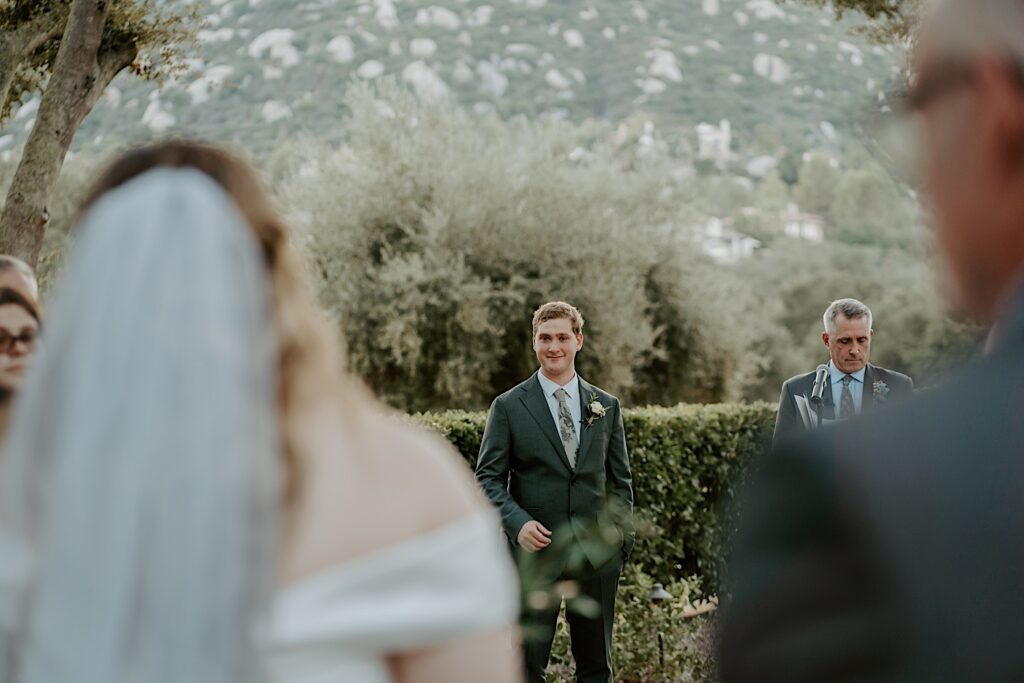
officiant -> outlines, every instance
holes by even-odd
[[[823,316],[824,330],[821,335],[822,342],[829,352],[831,359],[817,370],[794,377],[785,382],[782,389],[773,440],[775,443],[831,421],[848,419],[887,401],[912,394],[914,382],[906,375],[873,365],[869,362],[871,342],[874,334],[872,313],[866,305],[856,299],[846,298],[831,302]],[[816,380],[821,382],[820,405],[814,393]]]

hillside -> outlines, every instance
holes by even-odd
[[[238,143],[259,151],[269,151],[284,141],[304,134],[335,142],[342,137],[342,99],[349,82],[393,75],[425,96],[448,95],[480,112],[533,117],[548,114],[579,120],[594,118],[616,121],[640,111],[661,127],[683,132],[697,145],[696,125],[729,120],[734,148],[748,145],[758,124],[815,137],[821,145],[835,142],[879,93],[900,62],[900,56],[849,33],[850,24],[836,24],[828,13],[768,0],[396,0],[202,0],[209,21],[187,75],[161,90],[122,75],[83,125],[75,147],[89,149],[173,132]],[[36,101],[24,104],[0,136],[0,153],[18,148],[38,106]]]

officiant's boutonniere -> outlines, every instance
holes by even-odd
[[[600,402],[596,393],[593,392],[588,403],[588,415],[585,426],[590,427],[593,423],[606,415],[606,407]]]
[[[875,381],[873,384],[873,394],[876,399],[880,401],[884,401],[887,399],[890,389],[884,381]]]

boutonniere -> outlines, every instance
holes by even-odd
[[[873,396],[880,401],[885,401],[887,398],[890,390],[885,382],[880,380],[873,383]]]
[[[592,393],[587,405],[588,415],[586,422],[586,426],[589,427],[595,422],[606,415],[606,408],[600,401],[596,393]]]

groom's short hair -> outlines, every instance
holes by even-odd
[[[852,320],[866,317],[869,329],[873,326],[873,317],[869,308],[864,304],[856,299],[848,298],[844,298],[832,302],[823,315],[823,320],[825,331],[831,335],[835,334],[837,326],[836,323],[837,319],[840,314],[848,320]]]
[[[573,333],[578,335],[582,332],[584,325],[584,320],[577,308],[565,302],[559,301],[545,303],[535,311],[533,318],[532,325],[533,336],[535,336],[538,328],[541,324],[547,321],[557,319],[568,319],[571,324]]]

